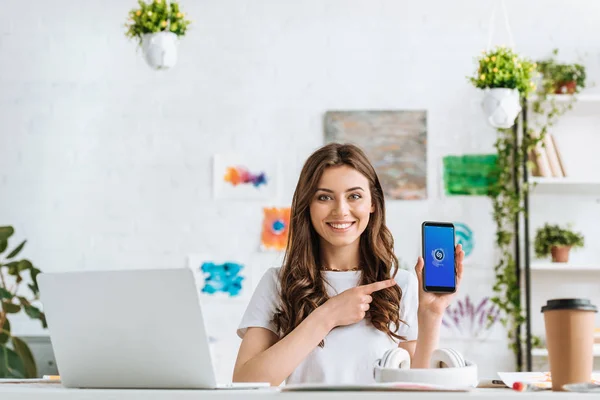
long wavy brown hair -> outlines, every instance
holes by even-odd
[[[385,208],[383,191],[375,170],[362,150],[351,144],[331,143],[315,151],[305,162],[292,200],[288,243],[279,277],[280,285],[280,301],[273,320],[281,338],[292,331],[313,311],[328,300],[324,279],[321,274],[320,245],[319,235],[311,224],[310,205],[318,188],[318,183],[325,169],[336,166],[347,165],[361,173],[368,179],[374,211],[371,215],[367,226],[360,238],[360,264],[362,268],[361,284],[367,284],[388,279],[395,276],[398,269],[398,260],[393,251],[393,236],[385,224]],[[400,326],[399,308],[402,295],[400,288],[395,285],[389,288],[372,293],[372,301],[368,315],[373,326],[393,338],[405,340],[405,338],[396,334]],[[394,329],[390,329],[390,323],[394,324]]]

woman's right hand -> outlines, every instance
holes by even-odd
[[[372,300],[372,293],[392,286],[396,284],[393,279],[376,282],[369,284],[355,287],[347,290],[327,300],[322,306],[327,318],[333,324],[333,328],[340,326],[350,325],[361,321],[365,316],[370,307]]]

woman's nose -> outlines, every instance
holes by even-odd
[[[338,201],[337,201],[335,205],[335,209],[333,210],[336,215],[342,215],[342,216],[347,214],[349,209],[348,203],[344,200],[343,199]]]

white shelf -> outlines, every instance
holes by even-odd
[[[559,103],[566,103],[571,101],[574,96],[577,100],[577,102],[585,102],[587,103],[600,102],[600,94],[594,93],[588,94],[564,95],[550,95],[546,98],[549,100],[553,99]],[[538,96],[533,96],[527,99],[531,102],[537,100]]]
[[[564,263],[540,262],[533,262],[530,266],[530,270],[561,271],[583,271],[600,272],[600,264],[586,264]]]
[[[531,191],[536,193],[573,194],[578,194],[595,193],[600,194],[600,180],[596,180],[564,177],[565,178],[541,177],[530,177],[529,182],[531,184]]]
[[[548,353],[547,349],[543,348],[544,349],[532,349],[531,352],[532,356],[537,357],[547,357]],[[600,357],[600,344],[594,344],[593,351],[594,358],[595,357]]]

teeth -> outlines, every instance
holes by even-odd
[[[351,223],[347,223],[343,224],[329,224],[333,227],[337,229],[345,229],[351,226],[353,224]]]

